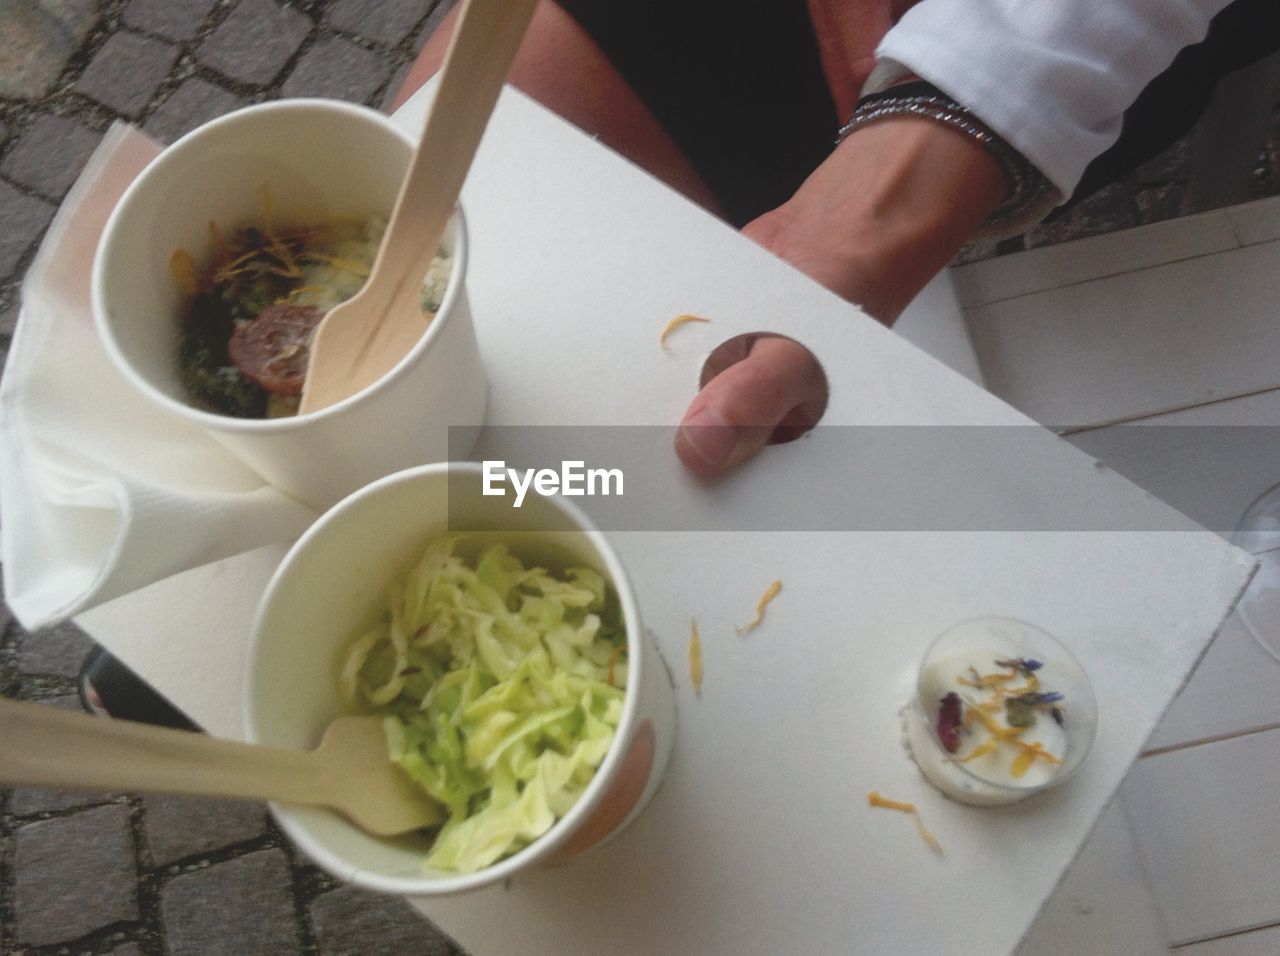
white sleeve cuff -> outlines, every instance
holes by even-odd
[[[912,7],[881,41],[876,57],[899,64],[939,88],[984,122],[1044,173],[1065,197],[1070,196],[1089,162],[1116,141],[1124,113],[1148,82],[1166,68],[1181,49],[1202,39],[1212,18],[1230,0],[1128,0],[1123,4],[1096,0],[924,0]]]

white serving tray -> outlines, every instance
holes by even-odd
[[[474,954],[827,952],[992,954],[1012,951],[1079,849],[1154,726],[1201,656],[1251,572],[1252,560],[1044,431],[1034,431],[1010,460],[991,462],[983,445],[953,444],[936,468],[998,482],[1010,527],[1058,527],[1063,515],[1095,514],[1099,528],[1128,519],[1145,531],[624,532],[611,534],[679,688],[676,749],[663,786],[643,816],[623,835],[582,859],[471,895],[419,902],[422,909]],[[473,239],[469,293],[491,382],[490,425],[673,425],[693,395],[702,361],[711,347],[737,333],[777,328],[808,345],[826,368],[832,394],[823,425],[1030,425],[1022,416],[514,91],[505,91],[462,197]],[[1067,642],[1093,677],[1101,714],[1098,743],[1079,774],[1058,790],[1009,809],[983,810],[950,803],[925,784],[899,746],[898,712],[909,695],[915,663],[933,635],[960,619],[990,614],[1024,617]],[[254,603],[283,549],[267,548],[171,578],[85,614],[79,623],[213,733],[240,734],[240,666]],[[895,476],[887,462],[857,460],[840,429],[821,428],[803,441],[770,449],[729,481],[707,488],[682,471],[671,453],[651,465],[676,514],[743,521],[778,502],[803,496],[816,522],[829,514],[833,525]],[[938,857],[921,841],[907,817],[866,806],[868,790],[916,803],[946,852]],[[686,654],[691,616],[700,626],[707,673],[700,697],[690,690]],[[761,628],[743,637],[734,632],[774,578],[784,583]],[[680,312],[712,317],[711,324],[684,326],[660,349],[657,333]],[[421,127],[426,90],[397,114],[408,129]]]

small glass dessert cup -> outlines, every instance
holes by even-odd
[[[904,711],[904,744],[926,778],[945,795],[964,803],[989,807],[1017,802],[1063,782],[1085,759],[1093,743],[1097,721],[1096,702],[1088,676],[1063,645],[1044,631],[1018,619],[987,617],[963,622],[942,633],[931,645],[921,661],[915,698]]]

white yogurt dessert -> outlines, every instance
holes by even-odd
[[[919,673],[916,698],[904,711],[904,744],[926,778],[945,795],[968,804],[989,806],[1016,802],[1062,781],[1079,763],[1091,745],[1096,725],[1096,706],[1086,675],[1061,643],[1031,625],[1013,619],[985,618],[963,623],[941,635],[926,654]]]

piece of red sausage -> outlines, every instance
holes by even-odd
[[[263,309],[256,319],[238,328],[229,339],[228,351],[232,360],[243,374],[267,390],[279,395],[296,396],[301,394],[307,369],[311,338],[324,313],[314,306],[302,306],[279,303]]]

